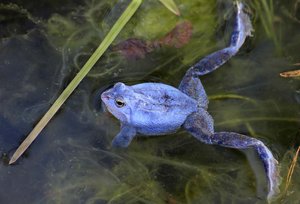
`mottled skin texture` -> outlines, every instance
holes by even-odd
[[[223,64],[236,54],[244,42],[247,36],[251,36],[252,27],[248,15],[244,13],[242,4],[237,2],[237,14],[235,26],[232,34],[230,46],[213,53],[198,62],[187,71],[178,88],[159,83],[145,83],[129,86],[119,82],[112,88],[102,93],[101,97],[108,110],[121,122],[121,130],[112,142],[113,146],[127,147],[137,134],[144,135],[163,135],[175,132],[182,127],[201,142],[208,144],[218,145],[231,148],[239,149],[254,148],[263,164],[268,181],[268,200],[271,200],[278,191],[279,177],[277,163],[270,150],[259,140],[240,134],[232,132],[215,132],[212,118],[207,111],[208,101],[206,93],[200,81],[199,76],[212,72]]]

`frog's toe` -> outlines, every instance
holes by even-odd
[[[243,27],[243,31],[246,37],[247,36],[252,36],[252,34],[254,31],[249,15],[245,12],[244,4],[240,2],[238,2],[237,5],[238,19],[242,22],[238,24],[242,27]]]
[[[269,187],[269,191],[267,197],[267,198],[269,202],[275,200],[279,194],[280,192],[279,186],[280,186],[282,179],[280,176],[279,171],[278,161],[276,159],[272,158],[270,158],[268,162],[270,166],[269,167],[270,171],[269,172],[268,179]]]

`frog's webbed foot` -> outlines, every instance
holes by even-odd
[[[123,125],[123,124],[122,123],[121,128],[120,132],[117,135],[113,140],[112,142],[112,146],[117,147],[124,147],[122,148],[128,147],[132,140],[136,134],[136,132],[135,128],[127,125]]]
[[[259,140],[247,136],[232,132],[217,132],[219,133],[214,133],[210,143],[226,147],[240,149],[254,148],[255,149],[263,164],[264,169],[267,176],[268,182],[268,194],[267,196],[268,200],[272,200],[279,192],[280,176],[279,177],[278,163],[269,149],[265,145],[264,143]]]
[[[200,109],[200,112],[194,113],[188,117],[184,125],[184,128],[200,141],[209,144],[218,145],[231,148],[240,149],[254,148],[262,162],[267,177],[268,183],[268,193],[267,197],[269,201],[273,199],[275,195],[279,193],[279,189],[280,179],[277,160],[274,158],[270,150],[260,140],[236,133],[232,132],[215,132],[212,128],[212,121],[211,116],[207,117],[207,112]]]

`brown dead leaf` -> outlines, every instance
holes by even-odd
[[[296,77],[300,77],[300,70],[294,70],[292,71],[288,71],[280,73],[280,76],[283,77],[287,78]]]

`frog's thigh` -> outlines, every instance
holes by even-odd
[[[205,110],[204,109],[200,109],[199,111],[192,114],[188,116],[183,126],[184,128],[196,138],[200,141],[205,143],[207,144],[211,144],[211,137],[214,133],[213,120],[209,113]]]
[[[207,95],[203,86],[199,78],[191,75],[186,74],[182,80],[179,86],[179,90],[181,91],[192,98],[198,101],[199,105],[204,108],[207,109],[208,104],[208,100]]]

